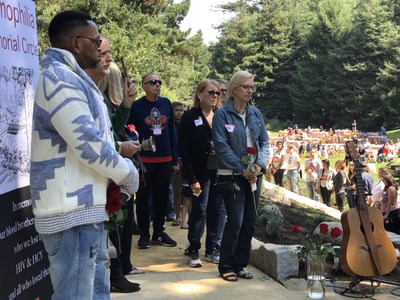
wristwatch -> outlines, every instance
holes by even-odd
[[[122,148],[122,142],[121,141],[117,141],[118,149],[118,153],[121,154]]]

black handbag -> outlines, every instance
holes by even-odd
[[[217,175],[216,179],[213,185],[213,191],[218,193],[222,193],[233,192],[234,190],[234,175]]]

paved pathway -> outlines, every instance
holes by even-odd
[[[132,261],[136,266],[144,269],[147,273],[139,275],[131,275],[127,277],[130,281],[140,283],[142,289],[138,292],[129,294],[112,293],[112,299],[205,299],[209,300],[220,299],[226,300],[231,299],[249,299],[253,300],[262,299],[307,299],[305,289],[301,291],[290,291],[251,265],[247,269],[253,273],[255,279],[249,280],[241,279],[237,282],[233,283],[227,282],[220,278],[217,269],[217,265],[203,261],[203,268],[190,268],[187,264],[187,257],[182,254],[187,243],[186,236],[188,231],[172,226],[168,221],[166,232],[176,239],[178,243],[177,247],[169,248],[161,246],[151,246],[150,249],[140,250],[136,248],[136,244],[138,237],[134,236],[132,251]],[[327,295],[327,299],[341,299],[342,297],[328,290]]]

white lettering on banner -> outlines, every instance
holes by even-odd
[[[12,235],[20,230],[30,227],[30,226],[34,225],[34,217],[30,218],[26,218],[25,221],[20,222],[18,221],[15,222],[13,226],[7,226],[4,231],[0,231],[0,239],[3,239]]]
[[[39,236],[37,235],[35,236],[31,236],[29,239],[22,242],[21,243],[17,242],[17,243],[14,247],[14,253],[17,253],[29,247],[35,245],[38,241],[39,243]]]
[[[41,261],[44,257],[44,250],[41,250],[33,254],[29,257],[24,259],[23,260],[16,263],[15,268],[15,274],[18,274],[31,267]]]
[[[25,279],[25,280],[26,281],[21,284],[20,282],[17,287],[14,287],[13,292],[9,294],[8,299],[10,300],[14,299],[23,291],[25,291],[34,285],[38,283],[49,275],[50,271],[49,268],[44,268],[38,274],[34,275],[33,274],[29,280]]]
[[[23,208],[30,207],[32,205],[32,201],[31,199],[27,199],[27,200],[22,201],[18,203],[17,208],[18,206],[18,210],[19,210]]]

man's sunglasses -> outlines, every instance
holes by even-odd
[[[156,80],[152,79],[154,80],[149,80],[149,81],[142,83],[145,84],[150,83],[150,85],[156,85],[158,83],[160,85],[162,85],[162,81],[160,80]]]

